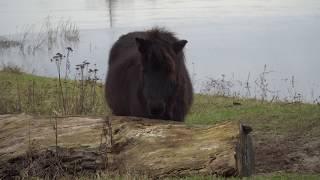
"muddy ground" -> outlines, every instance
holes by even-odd
[[[286,172],[307,173],[320,173],[320,138],[312,138],[306,137],[302,134],[289,136],[290,137],[278,136],[265,135],[258,133],[254,133],[253,136],[255,141],[256,157],[256,173]]]

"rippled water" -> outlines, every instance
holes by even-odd
[[[202,81],[208,77],[221,78],[221,74],[225,74],[225,79],[235,82],[239,81],[245,82],[250,72],[250,80],[253,86],[263,70],[265,63],[271,72],[266,76],[271,90],[275,91],[279,90],[281,96],[286,96],[290,91],[303,93],[305,99],[309,101],[320,95],[320,82],[319,78],[320,56],[320,1],[316,0],[199,0],[130,0],[123,1],[112,0],[0,0],[0,21],[1,25],[0,36],[15,37],[33,24],[33,31],[40,30],[45,19],[49,17],[53,23],[69,19],[77,24],[80,30],[80,43],[74,47],[75,51],[71,57],[73,65],[88,59],[99,67],[103,77],[107,66],[107,59],[108,51],[113,42],[122,34],[134,30],[142,30],[155,26],[163,26],[176,33],[178,37],[189,40],[185,50],[187,57],[187,64],[190,72],[195,82],[195,86],[199,90],[202,85]],[[49,63],[50,56],[54,54],[55,50],[50,53],[45,52],[23,57],[11,50],[1,51],[0,60],[5,63],[9,62],[18,64],[38,74],[55,75],[55,67]],[[294,91],[290,81],[294,75]],[[62,51],[58,47],[55,51]],[[243,85],[238,87],[243,90]]]

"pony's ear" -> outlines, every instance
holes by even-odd
[[[181,50],[182,52],[182,50],[185,46],[188,41],[186,40],[180,40],[174,43],[173,44],[173,48],[176,53],[179,53]]]
[[[145,53],[148,49],[150,46],[150,42],[151,41],[140,38],[135,38],[137,45],[138,49],[141,53]]]

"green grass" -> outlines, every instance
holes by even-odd
[[[274,124],[280,125],[280,128],[286,131],[290,131],[291,124],[304,125],[304,122],[311,122],[318,123],[320,115],[320,105],[303,104],[271,103],[250,99],[237,99],[226,97],[222,97],[196,94],[194,98],[194,103],[186,119],[186,123],[191,124],[215,124],[226,120],[236,121],[253,122],[257,121],[261,124],[262,128],[267,128],[274,127]],[[15,69],[14,70],[0,71],[0,96],[1,100],[0,113],[7,113],[24,112],[48,115],[55,109],[61,109],[59,99],[58,79],[38,76],[22,73]],[[98,84],[96,93],[99,100],[96,106],[98,109],[91,112],[100,115],[108,114],[109,110],[105,108],[104,97],[104,93],[102,84]],[[70,100],[76,101],[75,97],[79,95],[79,81],[63,81],[64,90],[68,90],[67,96]],[[89,100],[91,94],[89,92],[91,87],[87,87],[87,93],[85,94]],[[238,102],[242,105],[234,105],[233,102]],[[21,104],[21,109],[16,108]],[[34,107],[33,111],[29,110]]]
[[[314,126],[320,127],[320,106],[312,104],[291,104],[280,102],[275,103],[263,102],[251,99],[235,99],[227,97],[220,97],[204,95],[196,95],[193,106],[190,113],[187,118],[186,122],[190,124],[213,124],[224,121],[239,121],[253,125],[257,131],[267,131],[270,133],[279,133],[283,134],[294,133],[300,133],[299,129],[304,130],[308,129],[309,131],[304,133],[320,133],[319,131],[315,131]],[[233,105],[234,102],[240,102],[242,105]]]
[[[272,134],[281,134],[285,135],[295,133],[300,133],[302,129],[304,134],[320,136],[320,131],[317,131],[315,127],[320,127],[320,106],[311,104],[302,104],[275,103],[263,102],[251,99],[236,99],[228,97],[222,97],[196,94],[193,105],[186,119],[186,123],[190,125],[197,124],[214,124],[225,121],[240,121],[253,126],[255,131],[260,131]],[[0,71],[0,113],[18,113],[22,112],[43,115],[50,115],[54,112],[62,112],[61,98],[58,85],[58,79],[43,77],[22,73],[15,69],[14,71]],[[84,107],[88,107],[81,114],[100,115],[105,115],[111,113],[105,104],[102,83],[96,86],[96,92],[95,103],[92,105],[92,86],[88,85],[86,87]],[[69,110],[67,114],[78,115],[77,107],[79,104],[79,81],[68,80],[63,82],[65,99]],[[240,105],[234,105],[234,101],[242,104]]]
[[[207,125],[214,124],[225,121],[240,121],[253,127],[253,132],[256,142],[267,139],[271,143],[274,137],[291,138],[303,138],[302,144],[312,139],[320,138],[320,105],[298,103],[294,104],[290,104],[281,102],[262,102],[258,100],[250,99],[240,99],[236,98],[201,95],[197,94],[194,98],[194,103],[186,119],[187,125]],[[23,112],[31,114],[44,115],[44,116],[62,112],[61,95],[58,85],[58,79],[54,78],[41,77],[20,72],[18,69],[7,69],[0,72],[0,114],[11,113],[19,113]],[[92,84],[88,83],[85,86],[84,110],[80,114],[93,115],[101,115],[111,114],[105,104],[102,84],[98,84],[94,85],[96,89],[96,96],[94,100],[92,98]],[[73,115],[79,115],[79,108],[80,82],[69,80],[63,83],[63,89],[68,109],[68,114]],[[320,179],[320,175],[309,175],[286,173],[285,174],[268,172],[272,174],[262,175],[258,175],[251,178],[243,178],[246,179],[272,179],[276,180],[289,179]],[[212,177],[199,177],[195,176],[184,178],[190,180],[215,179]],[[100,176],[98,179],[109,179]],[[234,102],[241,103],[235,106]],[[129,179],[125,177],[121,178],[118,179]]]
[[[11,113],[19,113],[23,112],[32,114],[47,115],[51,115],[54,113],[62,113],[63,109],[61,94],[58,79],[54,78],[43,77],[22,73],[18,71],[9,71],[0,71],[0,114]],[[67,109],[67,114],[71,115],[80,114],[79,104],[82,103],[84,108],[81,112],[81,114],[102,115],[108,113],[105,104],[102,84],[93,85],[89,82],[86,82],[84,86],[84,99],[80,103],[80,93],[81,83],[78,81],[67,80],[62,82],[64,97]],[[94,87],[95,85],[95,96],[93,96]]]

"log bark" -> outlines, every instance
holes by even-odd
[[[57,177],[65,174],[94,173],[98,171],[121,174],[142,174],[153,178],[172,177],[179,177],[195,175],[244,176],[251,176],[254,172],[254,153],[250,134],[251,128],[238,122],[227,122],[211,126],[190,126],[182,123],[131,117],[110,116],[106,118],[94,117],[59,117],[51,118],[37,117],[21,114],[19,115],[0,115],[0,179],[27,175],[43,177]]]

